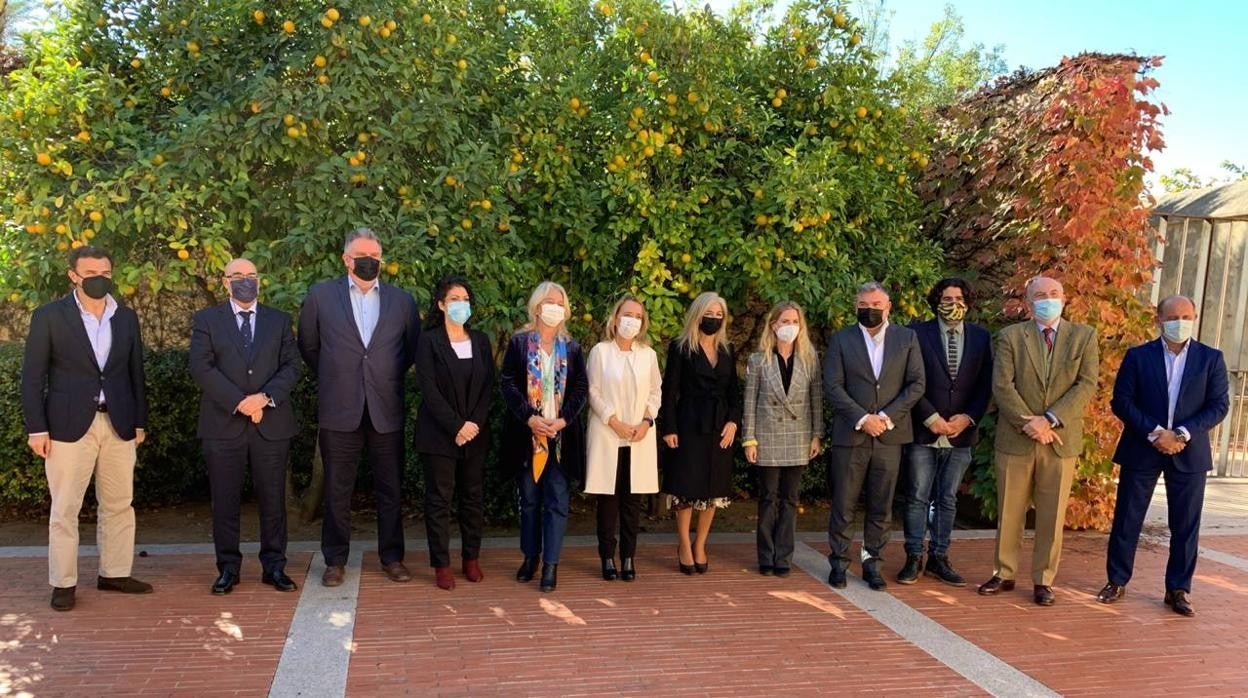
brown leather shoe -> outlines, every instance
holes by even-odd
[[[1196,616],[1196,612],[1187,598],[1187,592],[1179,589],[1174,591],[1167,591],[1164,598],[1164,603],[1172,608],[1175,613],[1188,617]]]
[[[407,582],[411,580],[411,575],[407,569],[401,561],[396,561],[388,564],[382,565],[382,570],[389,579],[393,582]]]
[[[344,581],[345,569],[344,565],[335,565],[331,566],[327,566],[322,576],[322,585],[328,587],[336,587],[341,585]]]
[[[1097,600],[1101,603],[1106,604],[1111,604],[1119,600],[1125,596],[1125,585],[1120,585],[1109,582],[1100,591],[1097,596]]]
[[[474,583],[482,581],[484,577],[483,572],[477,559],[464,559],[462,565],[462,571],[468,581]]]
[[[53,587],[53,591],[51,599],[51,608],[57,611],[68,611],[73,609],[75,605],[75,596],[76,586],[69,587]]]
[[[1033,599],[1036,604],[1042,606],[1052,606],[1055,602],[1055,596],[1051,586],[1041,585],[1035,585],[1033,595]]]
[[[994,576],[978,587],[978,594],[983,595],[995,595],[1002,591],[1006,592],[1013,591],[1015,587],[1015,580],[1006,580],[994,575]]]
[[[152,593],[153,589],[152,585],[141,581],[131,577],[120,577],[110,578],[109,577],[97,577],[97,589],[104,591],[113,591],[128,594],[145,594]]]

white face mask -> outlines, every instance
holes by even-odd
[[[794,341],[800,333],[800,326],[791,324],[777,327],[774,331],[778,340],[785,343],[789,343]]]
[[[541,305],[540,318],[543,323],[551,327],[557,327],[565,320],[566,312],[563,306],[553,303],[545,303]]]
[[[619,319],[617,326],[617,334],[625,340],[630,340],[634,338],[639,334],[642,324],[642,320],[638,318],[628,316],[624,316]]]
[[[1170,320],[1162,323],[1162,331],[1165,338],[1174,343],[1183,343],[1192,337],[1195,324],[1194,320]]]

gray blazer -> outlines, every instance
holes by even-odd
[[[916,333],[912,330],[892,323],[885,330],[883,366],[879,380],[875,377],[860,326],[856,323],[837,332],[830,337],[823,369],[823,382],[826,398],[834,410],[830,442],[832,446],[849,447],[865,445],[870,437],[855,428],[860,419],[869,414],[885,413],[895,426],[877,438],[882,445],[904,445],[913,441],[911,410],[925,392],[925,376],[922,356]]]
[[[384,283],[379,285],[380,297],[379,318],[369,344],[365,346],[355,323],[346,276],[317,283],[309,289],[300,311],[297,341],[300,352],[318,381],[318,426],[335,431],[353,431],[360,426],[366,404],[372,425],[377,432],[388,433],[403,430],[405,421],[405,377],[414,362],[419,334],[419,315],[414,298],[403,289]]]
[[[785,466],[806,465],[810,460],[810,446],[814,437],[823,434],[822,394],[822,380],[818,369],[808,371],[795,356],[789,392],[785,393],[781,372],[774,355],[765,358],[761,352],[753,352],[748,359],[744,400],[743,439],[758,440],[757,466]]]

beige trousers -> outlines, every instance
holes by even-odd
[[[76,587],[79,534],[79,514],[87,487],[95,474],[95,490],[98,507],[97,542],[99,550],[99,577],[130,577],[134,553],[135,515],[132,506],[133,478],[136,459],[136,441],[123,441],[114,430],[106,413],[98,413],[86,434],[75,443],[52,440],[45,468],[52,503],[49,519],[49,583],[55,587]]]
[[[1021,456],[995,451],[994,456],[997,477],[998,521],[994,575],[1007,580],[1015,579],[1018,571],[1019,554],[1028,510],[1034,502],[1036,513],[1032,572],[1033,584],[1051,586],[1057,574],[1061,553],[1065,515],[1077,458],[1060,458],[1050,446],[1035,444],[1033,454]]]

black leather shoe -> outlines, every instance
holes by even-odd
[[[292,592],[297,589],[297,585],[292,579],[288,577],[284,571],[280,570],[270,573],[263,574],[261,579],[262,583],[272,586],[277,590],[283,592]]]
[[[544,563],[541,570],[540,589],[541,592],[550,592],[555,590],[557,583],[557,564],[548,564]]]
[[[1196,616],[1196,612],[1186,596],[1187,592],[1180,590],[1174,591],[1167,591],[1164,598],[1164,603],[1172,608],[1175,613],[1188,617]]]
[[[1042,606],[1052,606],[1055,602],[1055,596],[1051,587],[1044,585],[1035,585],[1033,595],[1033,599],[1036,604]]]
[[[979,586],[978,590],[978,594],[983,595],[995,595],[1001,592],[1006,592],[1013,591],[1015,587],[1015,580],[1006,580],[994,575],[987,581]]]
[[[787,578],[790,574],[790,568],[784,567],[777,567],[773,569],[773,573],[776,577],[783,578]]]
[[[97,577],[97,589],[104,591],[113,591],[128,594],[143,594],[152,593],[153,589],[151,585],[131,577],[119,577],[115,578]]]
[[[1111,582],[1105,585],[1100,591],[1097,596],[1097,600],[1101,603],[1106,604],[1111,604],[1119,600],[1125,596],[1125,585],[1118,585]]]
[[[520,582],[528,582],[532,580],[536,573],[537,567],[539,561],[537,557],[530,558],[526,557],[518,569],[515,576],[516,580]]]
[[[847,581],[846,570],[834,565],[831,569],[826,582],[832,587],[838,589],[843,589],[847,588]]]
[[[234,587],[238,584],[239,578],[238,574],[231,570],[226,570],[221,572],[213,584],[210,592],[215,595],[224,595],[230,593]]]
[[[50,607],[57,611],[68,611],[73,609],[75,605],[75,595],[76,587],[71,586],[63,588],[54,586],[51,601]]]
[[[636,576],[636,572],[634,564],[634,559],[631,557],[621,558],[620,573],[620,579],[623,581],[630,582],[635,580]]]
[[[896,580],[899,584],[907,585],[917,583],[922,565],[922,557],[919,555],[913,555],[907,554],[905,563],[897,575]]]
[[[877,559],[863,561],[863,578],[872,590],[881,591],[887,588],[887,582],[879,571]]]
[[[618,575],[613,558],[603,558],[601,562],[602,566],[602,576],[605,581],[612,581],[617,579]]]
[[[954,569],[946,556],[929,555],[924,573],[928,576],[934,577],[946,584],[957,587],[964,587],[966,583],[965,579]]]
[[[760,575],[764,576],[768,576],[772,575],[774,571],[773,567],[769,566],[759,565],[759,571]]]

